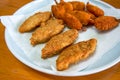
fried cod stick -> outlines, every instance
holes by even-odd
[[[50,38],[60,33],[60,31],[61,33],[64,28],[64,25],[62,20],[56,19],[51,19],[49,20],[45,23],[40,26],[40,27],[35,30],[36,31],[32,33],[32,36],[30,40],[32,45],[34,46],[34,45],[48,41]]]
[[[91,39],[87,41],[83,41],[76,44],[74,44],[68,47],[61,52],[57,60],[56,59],[56,64],[57,70],[61,71],[64,70],[68,69],[70,66],[71,65],[76,63],[80,61],[81,60],[85,59],[91,55],[92,53],[93,55],[93,51],[94,52],[96,48],[97,40],[95,39]]]
[[[48,20],[51,16],[51,12],[39,12],[37,13],[36,13],[28,18],[27,21],[26,19],[24,23],[23,21],[23,23],[19,28],[19,32],[24,33],[24,32],[28,32],[33,30],[38,26],[42,23],[40,22],[44,22]]]
[[[56,54],[66,47],[70,45],[74,42],[78,35],[78,31],[75,29],[71,29],[69,30],[64,32],[53,37],[47,42],[45,46],[42,50],[42,58],[44,58],[44,59],[52,56]]]

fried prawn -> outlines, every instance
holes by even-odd
[[[95,15],[96,17],[101,16],[105,15],[104,14],[104,11],[98,7],[93,5],[88,2],[86,6],[87,10],[91,13]]]
[[[79,30],[82,28],[82,25],[78,18],[77,18],[73,15],[69,13],[65,13],[63,19],[63,20],[67,25],[68,27]]]
[[[111,30],[112,29],[116,27],[117,25],[118,27],[119,22],[118,21],[115,17],[109,16],[101,16],[95,19],[95,26],[98,30],[103,31]]]
[[[73,8],[73,10],[76,10],[81,11],[85,10],[85,3],[84,2],[74,1],[70,1],[72,2],[68,2],[72,4]]]
[[[92,19],[90,14],[84,11],[73,11],[69,13],[71,14],[77,18],[82,24],[83,25],[87,25],[90,21]]]

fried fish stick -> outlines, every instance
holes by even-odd
[[[44,59],[55,55],[56,54],[66,47],[70,45],[74,42],[78,35],[78,31],[75,29],[71,29],[65,32],[55,36],[50,39],[42,50],[42,58],[44,58]]]
[[[116,27],[117,25],[118,27],[119,22],[118,21],[115,17],[109,16],[101,16],[95,19],[95,26],[98,30],[103,31],[111,30],[112,29]]]
[[[87,41],[83,41],[72,45],[63,50],[56,61],[56,64],[57,70],[61,71],[64,70],[68,69],[70,66],[71,65],[80,61],[81,60],[85,59],[91,55],[92,53],[93,55],[93,51],[94,52],[96,48],[97,40],[93,38],[94,39],[91,39]]]
[[[51,17],[51,13],[49,12],[39,12],[31,16],[20,26],[19,31],[19,32],[24,33],[24,32],[28,32],[34,29],[38,26],[39,26],[41,22],[45,22],[46,21]]]
[[[50,38],[60,33],[60,31],[61,33],[64,28],[63,21],[58,19],[51,19],[49,20],[45,23],[43,24],[42,22],[42,24],[35,32],[34,31],[30,40],[32,45],[34,46],[34,45],[48,41]]]
[[[76,10],[81,11],[85,10],[85,3],[83,2],[75,1],[71,1],[73,2],[68,2],[72,4],[73,8],[73,10]]]
[[[81,30],[82,26],[82,25],[78,18],[77,18],[73,15],[69,13],[65,13],[63,19],[63,20],[68,27],[74,29]]]
[[[91,13],[95,15],[96,17],[101,16],[105,15],[104,14],[104,11],[98,7],[93,5],[88,2],[86,6],[87,10]]]

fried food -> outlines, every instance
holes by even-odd
[[[36,30],[36,31],[32,33],[32,36],[30,40],[32,45],[34,46],[34,45],[48,41],[50,38],[60,33],[64,28],[63,21],[58,19],[51,19],[49,20],[45,23],[43,24],[42,22],[42,25],[37,29]]]
[[[53,14],[54,17],[58,19],[62,19],[64,15],[65,11],[66,12],[63,6],[59,5],[52,5],[51,10]]]
[[[73,11],[73,7],[71,3],[65,2],[64,0],[60,0],[60,3],[57,5],[63,6],[66,12],[68,12]]]
[[[44,59],[52,56],[56,54],[62,50],[66,47],[70,45],[74,42],[78,35],[78,31],[75,29],[71,29],[67,31],[62,33],[55,36],[50,39],[42,50],[42,58],[44,58]]]
[[[71,11],[70,14],[71,14],[77,18],[82,24],[83,25],[87,25],[90,21],[92,19],[90,14],[84,11]]]
[[[115,17],[109,16],[101,16],[95,19],[95,26],[98,30],[103,31],[110,30],[116,27],[117,25],[118,27],[119,22],[118,21]]]
[[[104,14],[104,11],[98,7],[93,5],[88,2],[86,6],[87,10],[91,13],[95,15],[96,17],[101,16],[105,15]]]
[[[61,71],[69,68],[69,66],[80,61],[81,60],[85,59],[91,55],[92,53],[93,55],[93,51],[94,52],[96,48],[97,40],[93,38],[94,39],[91,39],[87,41],[83,41],[76,44],[74,44],[70,46],[63,50],[56,61],[56,64],[57,70]]]
[[[88,25],[94,25],[96,17],[95,15],[87,11],[86,12],[91,16],[91,20],[90,18]]]
[[[60,3],[59,3],[55,0],[54,0],[56,4],[57,5],[52,5],[51,10],[53,14],[54,17],[59,19],[63,19],[64,13],[69,12],[73,10],[72,4],[71,4],[67,2],[62,1],[64,0],[60,0]]]
[[[76,1],[71,1],[73,2],[68,2],[72,4],[73,8],[73,10],[76,10],[81,11],[85,10],[85,3],[84,2]]]
[[[73,15],[69,13],[65,13],[63,19],[63,20],[68,27],[71,28],[79,30],[82,28],[82,25],[78,18],[77,18]]]
[[[38,26],[39,26],[41,22],[44,22],[48,20],[51,16],[51,12],[39,12],[31,16],[20,26],[19,31],[20,32],[22,33],[32,31],[34,29]]]

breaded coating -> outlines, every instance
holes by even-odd
[[[63,1],[65,0],[60,0],[60,2],[61,3],[57,4],[63,6],[66,12],[68,12],[73,11],[73,7],[71,3],[67,2]]]
[[[74,42],[78,35],[78,31],[75,29],[71,29],[69,30],[64,32],[53,37],[47,42],[45,46],[42,50],[42,58],[45,58],[43,59],[56,55],[54,54],[58,54],[58,52],[59,52],[65,48],[66,47],[70,45]]]
[[[59,3],[55,0],[56,4],[57,5],[52,5],[51,10],[53,14],[54,17],[60,19],[62,19],[64,15],[64,13],[69,12],[73,10],[72,4],[71,4],[67,2],[62,1],[64,0],[60,0],[60,3]]]
[[[94,39],[91,39],[87,41],[83,41],[72,45],[63,50],[60,54],[57,60],[56,61],[56,66],[57,70],[61,71],[64,70],[68,69],[70,66],[71,65],[76,63],[80,61],[81,60],[85,59],[91,55],[92,53],[93,55],[93,51],[94,52],[96,48],[97,40],[93,38]]]
[[[117,25],[118,27],[119,22],[118,21],[115,17],[109,16],[101,16],[95,19],[95,26],[98,30],[103,31],[110,30],[116,27]]]
[[[69,3],[71,3],[73,7],[73,11],[74,10],[82,11],[85,10],[85,3],[84,2],[76,1],[72,1]]]
[[[82,25],[78,18],[77,18],[73,15],[69,13],[65,13],[63,19],[63,20],[68,27],[74,29],[81,30],[82,26]]]
[[[91,20],[90,18],[88,25],[94,25],[96,17],[95,15],[87,11],[86,12],[91,16]]]
[[[104,11],[98,7],[93,5],[88,2],[86,6],[87,10],[91,13],[95,15],[96,17],[101,16],[105,15],[104,14]]]
[[[51,12],[39,12],[31,16],[26,20],[25,21],[21,26],[20,25],[19,32],[21,32],[22,33],[31,31],[36,28],[36,27],[40,25],[41,22],[44,22],[48,20],[51,16]]]
[[[83,25],[87,25],[90,21],[92,19],[90,14],[84,11],[71,11],[70,14],[71,14],[77,18],[82,24]]]
[[[30,40],[32,45],[34,46],[34,45],[48,41],[50,38],[56,35],[61,32],[64,28],[63,21],[58,19],[51,19],[46,22],[47,23],[42,23],[42,25],[37,29],[36,30],[36,31],[32,33],[32,36]]]
[[[63,6],[59,5],[52,5],[51,10],[54,17],[58,19],[62,19],[64,15],[65,11],[66,12]]]

